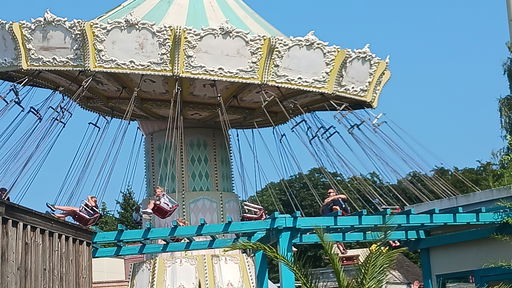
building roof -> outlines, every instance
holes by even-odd
[[[245,3],[241,0],[129,0],[95,19],[104,23],[125,17],[130,14],[139,19],[161,25],[165,25],[187,27],[198,29],[209,27],[217,27],[226,22],[235,27],[254,34],[273,36],[283,36],[283,34],[271,25],[260,16]]]
[[[440,199],[428,202],[420,203],[408,206],[406,209],[414,209],[415,213],[420,213],[434,209],[438,209],[442,212],[453,208],[460,207],[464,212],[482,208],[492,208],[497,206],[500,201],[512,201],[512,186],[506,186],[502,187],[469,193],[448,198]]]

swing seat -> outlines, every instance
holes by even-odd
[[[155,204],[152,210],[153,214],[162,219],[165,219],[171,216],[176,210],[179,206],[179,204],[176,204],[172,206],[169,208],[163,205],[155,203]]]
[[[81,225],[84,226],[88,227],[89,226],[95,225],[99,219],[100,219],[101,215],[100,213],[96,213],[96,214],[90,217],[85,214],[81,212],[76,212],[72,217],[74,220],[75,221]]]
[[[391,240],[393,241],[388,241],[388,244],[393,248],[400,247],[401,245],[401,243],[400,242],[396,240]]]
[[[75,222],[79,223],[80,225],[88,227],[89,226],[95,225],[101,217],[101,212],[100,214],[99,210],[84,203],[80,207],[79,211],[75,212],[72,217],[73,218]],[[89,214],[87,214],[81,211],[85,211]],[[88,215],[93,215],[91,216]]]
[[[401,212],[402,211],[400,207],[398,206],[380,206],[381,210],[384,210],[389,209],[392,214],[396,214]]]
[[[262,207],[258,205],[247,202],[244,202],[242,206],[246,211],[246,213],[242,214],[241,219],[241,221],[249,221],[264,220],[266,217],[266,213],[263,207]]]

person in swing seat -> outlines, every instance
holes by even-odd
[[[138,205],[136,205],[132,213],[132,219],[135,224],[140,227],[142,226],[142,220],[141,207]]]
[[[2,187],[1,189],[0,187],[0,200],[10,201],[10,198],[8,194],[9,194],[7,188]]]
[[[171,210],[177,207],[178,205],[173,199],[164,192],[164,188],[160,186],[155,186],[153,189],[154,195],[150,200],[146,209],[142,210],[143,215],[144,214],[151,214],[153,213],[153,209],[156,205],[160,205],[164,207],[168,210]]]
[[[342,215],[345,216],[351,213],[349,208],[344,201],[345,199],[345,202],[348,198],[346,195],[342,194],[337,194],[337,193],[334,189],[330,188],[327,192],[327,197],[324,201],[321,208],[320,212],[322,216],[329,214],[336,211],[342,211]]]
[[[47,203],[46,204],[47,207],[54,212],[58,210],[62,211],[62,213],[57,213],[51,214],[54,216],[64,221],[66,217],[73,217],[79,212],[89,217],[93,217],[99,214],[99,210],[97,202],[98,202],[97,197],[89,195],[82,206],[78,208],[70,206],[58,206],[53,204]]]
[[[347,201],[348,197],[343,194],[338,194],[334,189],[330,188],[327,192],[327,197],[324,201],[320,210],[321,215],[324,216],[337,211],[341,211],[343,216],[350,214],[350,209],[343,200]],[[336,242],[335,245],[339,252],[343,255],[349,253],[342,242]]]

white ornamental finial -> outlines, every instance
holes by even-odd
[[[48,23],[53,23],[51,24],[59,23],[63,23],[67,21],[67,18],[64,18],[58,17],[52,13],[51,13],[49,9],[48,8],[45,12],[43,17],[35,18],[37,19],[32,18],[31,20],[33,24],[40,25],[44,25]]]
[[[316,40],[318,40],[318,38],[314,35],[315,31],[313,31],[313,30],[309,32],[304,38]]]
[[[230,23],[228,19],[227,19],[221,23],[218,28],[223,33],[230,33],[238,29]]]
[[[134,25],[132,26],[138,25],[141,21],[141,19],[135,16],[134,12],[133,11],[129,13],[124,17],[123,18],[124,22],[128,25]]]
[[[43,17],[45,21],[50,22],[51,22],[55,21],[58,17],[52,13],[51,13],[49,9],[48,8],[45,12],[44,17]],[[61,18],[65,21],[67,21],[67,18]]]

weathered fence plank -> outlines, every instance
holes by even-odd
[[[92,287],[92,248],[91,243],[93,232],[81,226],[59,220],[49,216],[6,201],[0,201],[0,287],[51,288],[57,287],[68,288],[80,287],[87,288]]]

